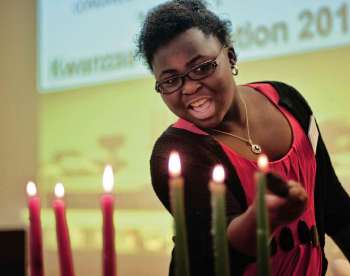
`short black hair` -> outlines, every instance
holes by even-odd
[[[152,70],[152,61],[155,53],[160,47],[165,45],[178,35],[193,27],[200,29],[205,35],[214,35],[223,45],[232,46],[231,35],[231,22],[228,20],[220,19],[218,16],[208,9],[205,2],[201,0],[172,0],[159,5],[149,11],[146,17],[138,37],[137,46],[137,55],[143,58],[146,62],[150,70]]]

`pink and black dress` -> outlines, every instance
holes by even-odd
[[[279,227],[272,233],[271,244],[271,263],[273,275],[305,275],[309,276],[324,275],[327,267],[327,262],[324,256],[324,234],[331,226],[327,226],[328,221],[327,212],[333,213],[340,210],[346,206],[350,209],[350,201],[348,196],[337,180],[325,149],[321,138],[317,140],[308,138],[308,132],[310,128],[310,119],[306,122],[301,120],[305,115],[300,111],[302,103],[299,99],[293,101],[293,97],[302,97],[295,91],[290,91],[289,86],[275,83],[255,83],[249,85],[267,97],[283,114],[289,122],[293,135],[293,141],[288,153],[280,159],[269,163],[270,170],[277,173],[285,180],[294,180],[302,183],[309,197],[307,210],[297,219],[290,223]],[[229,147],[217,141],[205,132],[187,121],[180,119],[165,131],[155,144],[151,159],[151,168],[152,184],[157,195],[166,208],[170,211],[167,183],[167,160],[169,152],[174,149],[179,150],[183,165],[183,174],[185,178],[185,202],[191,270],[191,275],[202,275],[214,276],[213,265],[212,240],[210,233],[210,196],[207,185],[213,166],[218,163],[223,164],[226,170],[227,178],[227,223],[242,213],[253,202],[255,195],[255,185],[253,176],[257,169],[256,162],[242,157]],[[254,258],[239,253],[231,247],[230,251],[231,275],[256,275],[256,267]],[[339,228],[331,231],[342,233],[337,237],[340,246],[348,258],[350,250],[350,237],[345,234],[350,232],[350,215],[338,213],[335,222]],[[334,187],[324,187],[325,181],[324,177],[328,177]],[[170,275],[174,274],[175,261],[173,257],[170,267]],[[330,171],[327,175],[322,175],[323,171],[320,172],[318,166]],[[332,203],[324,197],[328,190]],[[281,99],[287,99],[286,104],[281,104]],[[293,110],[293,104],[300,109]],[[321,146],[316,144],[321,141]]]

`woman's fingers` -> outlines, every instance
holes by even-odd
[[[286,205],[282,207],[284,209],[284,213],[286,216],[286,220],[287,218],[289,222],[297,218],[304,212],[307,207],[308,196],[305,190],[301,185],[300,183],[293,181],[288,181],[289,192],[287,198]]]
[[[266,174],[267,187],[269,191],[273,192],[272,193],[281,197],[286,197],[288,196],[289,188],[287,183],[278,175],[270,172]]]
[[[276,193],[267,193],[265,196],[267,207],[269,214],[272,225],[277,225],[287,223],[292,221],[297,218],[306,210],[307,204],[308,199],[307,194],[302,186],[298,182],[292,181],[287,182],[289,183],[284,183],[288,189],[288,195],[283,197],[275,194]]]
[[[289,181],[288,182],[289,191],[288,196],[288,202],[289,200],[292,204],[297,206],[298,205],[302,206],[305,208],[306,208],[308,199],[308,196],[305,190],[301,185],[301,184],[295,181],[291,180]]]

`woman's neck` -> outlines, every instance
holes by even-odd
[[[246,90],[245,87],[239,86],[238,87],[236,95],[233,98],[231,106],[229,110],[224,117],[223,121],[215,128],[226,132],[234,132],[236,128],[237,129],[244,129],[246,126],[246,113],[243,101],[244,100],[246,101],[246,97],[243,95],[242,94],[246,92],[241,90]],[[243,100],[242,97],[245,97]]]

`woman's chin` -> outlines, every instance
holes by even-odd
[[[190,121],[199,127],[204,128],[212,128],[218,125],[221,121],[216,111],[216,107],[212,100],[207,102],[211,103],[207,105],[206,108],[196,109],[190,108],[187,115],[188,117],[189,122]]]
[[[212,128],[214,128],[218,126],[221,122],[217,117],[213,116],[205,119],[200,120],[196,119],[197,120],[191,120],[195,125],[201,128],[207,129]]]

